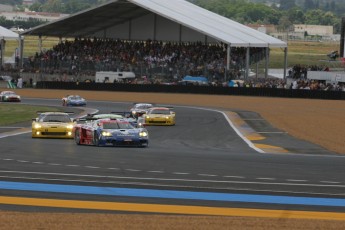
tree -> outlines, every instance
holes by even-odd
[[[296,7],[296,5],[295,0],[280,0],[280,9],[283,10],[287,10],[291,8]]]
[[[61,0],[48,0],[42,7],[42,11],[45,12],[62,12],[63,7],[62,4]]]
[[[77,12],[84,10],[91,7],[91,5],[87,3],[83,3],[77,0],[68,0],[64,5],[63,13],[71,14]]]
[[[279,21],[278,28],[277,26],[278,30],[285,32],[283,31],[288,31],[291,27],[293,25],[292,23],[287,16],[282,16]]]
[[[40,12],[42,11],[42,4],[41,4],[37,2],[36,2],[29,7],[29,8],[31,11]]]
[[[289,21],[290,21],[294,24],[304,24],[305,20],[305,15],[303,11],[299,8],[297,7],[296,7],[289,9],[287,12],[287,16]]]
[[[322,25],[322,18],[324,17],[324,13],[323,11],[318,9],[314,9],[314,10],[307,11],[305,15],[306,18],[305,21],[306,24],[315,25]]]
[[[315,9],[315,5],[313,0],[305,0],[304,6],[304,10],[306,11],[311,9]]]

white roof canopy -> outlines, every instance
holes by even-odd
[[[1,26],[0,27],[0,39],[7,40],[15,40],[19,39],[19,34],[16,33]]]
[[[193,42],[197,41],[206,42],[222,42],[228,44],[232,47],[287,47],[286,43],[280,40],[256,30],[197,6],[185,0],[113,0],[98,7],[80,12],[65,18],[36,27],[21,34],[28,34],[46,36],[73,37],[84,37],[117,38],[127,40],[145,40],[149,39],[154,40],[182,42]]]

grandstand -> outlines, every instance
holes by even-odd
[[[90,40],[94,42],[105,41],[115,42],[120,41],[131,48],[151,40],[154,45],[158,44],[164,48],[171,45],[175,47],[181,44],[180,48],[187,50],[198,48],[215,50],[219,49],[216,59],[217,64],[204,61],[210,58],[208,53],[196,52],[201,60],[195,60],[189,61],[189,68],[161,64],[162,57],[156,54],[154,56],[146,55],[146,58],[150,57],[159,61],[148,66],[146,60],[137,60],[130,65],[121,61],[122,56],[113,56],[94,63],[85,61],[77,63],[65,60],[58,63],[45,60],[39,63],[36,58],[47,55],[41,51],[30,61],[31,66],[39,65],[40,71],[54,71],[59,66],[58,72],[62,73],[62,69],[80,68],[89,72],[97,70],[122,69],[130,68],[141,76],[153,74],[170,74],[174,76],[184,74],[194,74],[189,71],[200,72],[209,77],[221,78],[225,79],[235,77],[231,75],[239,69],[246,69],[244,77],[248,77],[249,65],[260,60],[266,60],[266,69],[268,68],[269,56],[269,48],[283,47],[287,53],[287,44],[282,41],[199,7],[184,0],[123,0],[119,1],[111,1],[95,8],[74,14],[68,17],[36,27],[21,33],[21,35],[38,35],[41,41],[42,36],[53,36],[63,38],[77,38]],[[215,64],[220,71],[209,71],[210,64]],[[27,68],[27,63],[20,63]],[[190,68],[192,63],[195,68]],[[171,57],[172,53],[166,54]],[[184,57],[189,58],[187,53]]]

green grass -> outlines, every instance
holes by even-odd
[[[45,106],[34,106],[19,104],[14,103],[8,104],[4,103],[0,104],[0,115],[1,113],[0,125],[7,125],[14,124],[20,122],[31,121],[32,119],[33,118],[37,117],[37,111],[62,111],[58,108]]]

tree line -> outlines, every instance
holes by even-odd
[[[272,24],[277,26],[278,30],[283,31],[289,30],[293,24],[325,25],[333,26],[335,33],[339,33],[341,28],[341,17],[345,16],[345,0],[329,0],[325,1],[321,0],[278,0],[274,1],[260,0],[253,0],[249,1],[239,0],[189,0],[197,5],[216,13],[241,23],[246,24],[254,23],[261,24]]]

